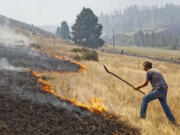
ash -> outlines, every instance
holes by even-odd
[[[21,72],[6,70],[0,70],[0,113],[1,111],[0,120],[0,135],[10,135],[15,134],[26,135],[30,134],[41,135],[51,135],[49,134],[57,135],[61,134],[62,135],[106,135],[117,134],[136,135],[140,134],[140,130],[130,126],[127,122],[117,121],[118,118],[107,117],[90,113],[89,111],[74,105],[66,101],[60,99],[46,92],[41,90],[38,86],[38,82],[36,77],[32,76],[31,72]]]
[[[42,54],[39,52],[35,51],[31,49],[24,48],[15,46],[11,47],[3,45],[5,44],[0,44],[0,59],[7,59],[8,63],[13,66],[15,67],[19,67],[28,68],[35,71],[42,71],[46,70],[48,71],[67,72],[78,72],[80,67],[80,66],[70,62],[57,59],[52,56],[46,54]]]

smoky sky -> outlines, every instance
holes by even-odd
[[[61,21],[65,20],[69,23],[73,23],[74,22],[77,15],[82,9],[83,7],[87,7],[92,9],[97,16],[101,13],[112,13],[114,10],[123,9],[128,6],[133,5],[143,6],[152,5],[156,5],[160,6],[164,5],[168,3],[180,4],[180,0],[0,0],[0,15],[4,15],[8,17],[16,19],[30,24],[39,25],[56,25],[60,23]]]

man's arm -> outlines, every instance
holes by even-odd
[[[146,80],[143,85],[141,85],[137,87],[134,88],[137,90],[138,90],[148,85],[149,81],[150,80]]]

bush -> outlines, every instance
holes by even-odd
[[[81,57],[79,55],[75,55],[74,57],[73,55],[73,59],[77,60],[81,60]]]
[[[83,57],[83,59],[87,60],[91,60],[98,61],[98,53],[95,51],[94,50],[84,53],[82,57]]]
[[[71,51],[75,53],[81,52],[81,49],[79,48],[73,48]]]
[[[86,48],[81,48],[81,52],[86,53],[86,52],[90,52],[90,50]]]
[[[81,56],[77,55],[73,56],[73,59],[78,60],[91,60],[98,61],[98,53],[95,51],[90,49],[84,48],[79,49],[81,48],[73,48],[71,51],[75,53],[79,53],[78,52],[82,54]]]
[[[180,58],[177,58],[178,62],[180,59]]]
[[[79,53],[88,52],[90,51],[90,50],[86,48],[73,48],[71,51],[75,53],[81,52]]]

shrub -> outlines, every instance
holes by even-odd
[[[83,57],[82,55],[83,59],[87,60],[91,60],[98,61],[98,53],[95,51],[94,50],[87,52],[83,53]]]
[[[81,52],[86,53],[86,52],[90,52],[90,50],[86,48],[81,48]]]
[[[73,48],[71,51],[75,53],[80,52],[81,52],[81,49],[79,48]]]
[[[77,55],[73,56],[73,59],[78,60],[91,60],[98,61],[98,53],[95,51],[90,49],[84,48],[79,49],[81,48],[73,48],[71,51],[75,53],[81,53],[80,57],[79,55]]]
[[[90,50],[86,48],[73,48],[71,51],[75,53],[81,52],[79,53],[85,52],[89,52]]]
[[[73,55],[73,59],[77,60],[81,60],[81,57],[79,55],[75,55],[74,57]]]
[[[177,58],[177,60],[180,60],[180,58]]]

